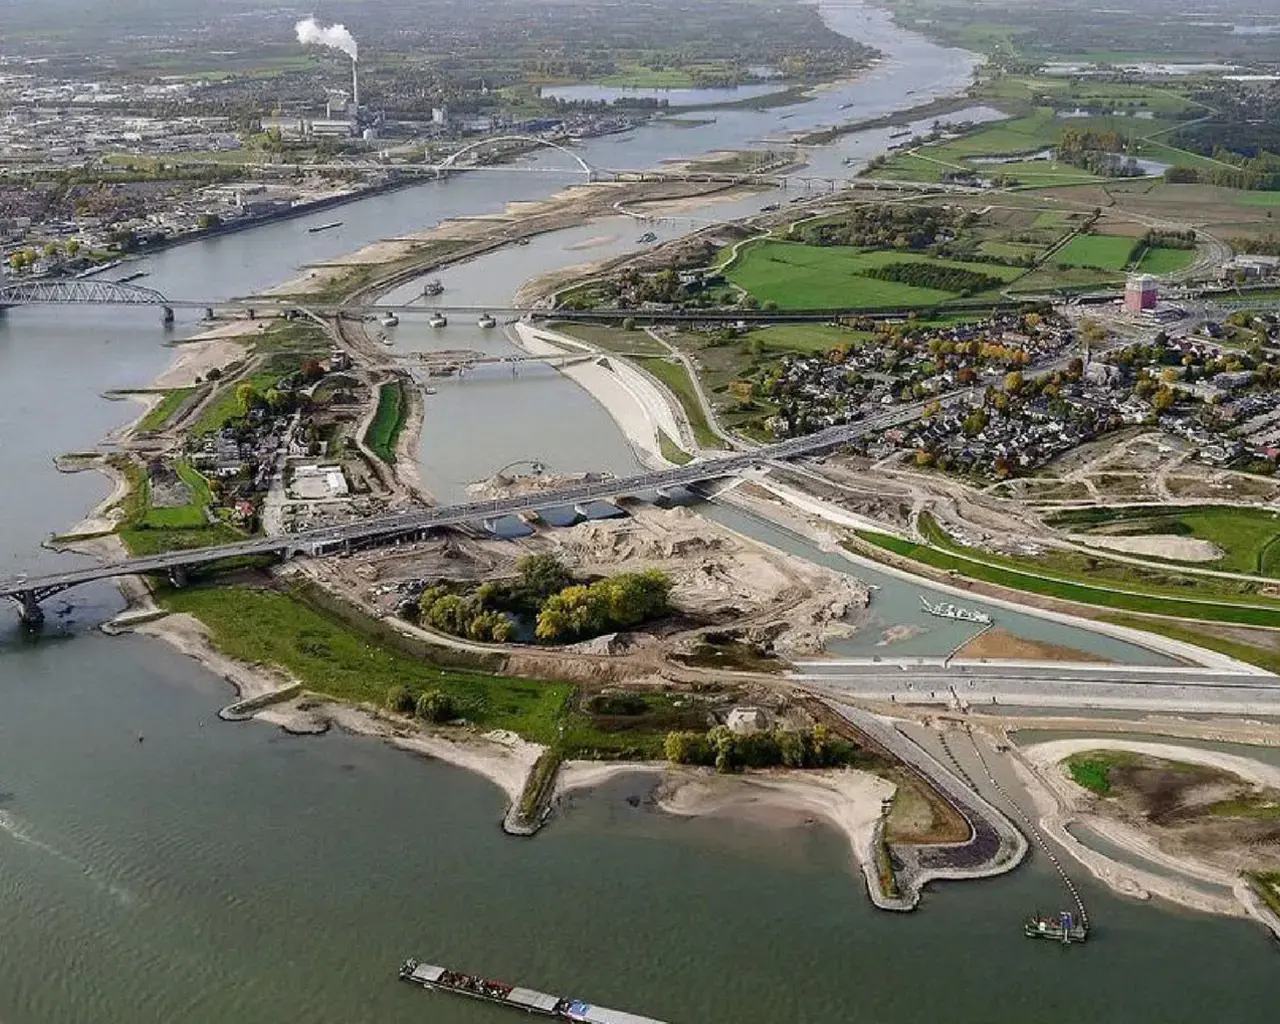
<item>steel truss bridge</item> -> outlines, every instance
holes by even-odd
[[[219,546],[133,558],[74,571],[0,581],[0,598],[8,598],[17,606],[23,622],[35,626],[43,622],[42,600],[81,584],[143,573],[168,573],[172,581],[181,585],[190,569],[229,558],[267,555],[285,558],[323,555],[366,546],[417,539],[434,529],[471,523],[490,523],[502,517],[670,489],[737,474],[772,460],[795,458],[839,446],[861,436],[918,419],[925,403],[914,403],[854,424],[831,427],[817,433],[765,446],[743,453],[699,461],[680,467],[538,493],[415,510],[380,516],[344,526],[320,528],[283,536],[257,538]],[[963,399],[967,392],[957,392],[942,398],[943,404]]]
[[[157,306],[172,311],[173,303],[159,291],[135,285],[92,279],[42,279],[38,278],[0,284],[0,307],[24,304],[97,304]]]

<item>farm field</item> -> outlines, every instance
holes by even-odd
[[[1182,270],[1194,262],[1196,254],[1194,250],[1190,250],[1156,247],[1145,250],[1135,270],[1151,274],[1166,274]]]
[[[1072,266],[1119,271],[1124,269],[1130,261],[1136,242],[1135,238],[1100,234],[1077,236],[1053,256],[1055,263]]]
[[[797,243],[768,241],[745,247],[727,277],[762,303],[773,302],[781,309],[872,308],[887,306],[931,306],[956,298],[958,293],[865,276],[867,272],[892,264],[925,263],[942,269],[953,268],[996,277],[1007,283],[1022,274],[1021,269],[1002,265],[943,260],[909,252],[864,250],[839,246],[810,246]]]

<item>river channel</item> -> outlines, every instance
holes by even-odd
[[[1254,926],[1122,901],[1085,883],[1098,941],[1065,952],[1021,937],[1020,917],[1058,898],[1054,877],[1038,862],[994,882],[938,886],[915,916],[872,911],[840,839],[819,825],[676,820],[631,800],[645,786],[624,779],[581,798],[534,842],[512,842],[497,829],[504,798],[481,778],[353,737],[290,738],[258,724],[227,726],[213,716],[228,695],[225,683],[164,646],[138,637],[106,638],[90,628],[121,605],[105,584],[64,594],[41,641],[26,641],[10,618],[0,623],[0,1015],[4,1024],[100,1021],[504,1021],[504,1011],[412,990],[393,981],[400,958],[413,954],[686,1024],[946,1020],[1003,1023],[1040,1015],[1123,1021],[1270,1020],[1280,987],[1273,951]],[[100,477],[56,473],[53,456],[88,447],[136,414],[136,406],[99,399],[104,390],[146,384],[173,355],[159,343],[195,330],[190,319],[166,333],[151,310],[12,309],[0,319],[0,575],[45,568],[70,560],[38,547],[103,496]],[[516,173],[468,175],[366,199],[342,209],[343,228],[308,236],[306,218],[175,248],[148,258],[146,283],[175,298],[219,299],[254,292],[312,262],[451,217],[497,212],[509,199],[539,199],[573,178]],[[634,459],[612,422],[574,383],[536,368],[513,380],[472,378],[429,409],[423,442],[424,476],[443,498],[513,459],[538,457],[557,470],[628,469]],[[963,88],[974,59],[894,28],[883,14],[852,3],[823,9],[832,26],[881,49],[888,59],[860,80],[788,109],[724,112],[697,133],[662,124],[586,143],[582,152],[595,165],[639,167],[837,121],[876,116]],[[474,294],[499,306],[530,275],[635,243],[636,229],[620,219],[449,270],[446,284],[467,295],[485,273],[492,288]],[[864,133],[812,154],[812,166],[837,168],[884,145],[884,133]]]

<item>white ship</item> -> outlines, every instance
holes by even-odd
[[[949,602],[932,603],[921,594],[920,599],[923,610],[932,615],[943,618],[986,625],[992,624],[993,619],[986,612],[964,608]]]

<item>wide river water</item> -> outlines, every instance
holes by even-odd
[[[504,798],[483,779],[354,737],[291,738],[259,725],[227,726],[213,716],[229,692],[222,681],[164,646],[138,637],[107,639],[91,628],[121,605],[106,584],[64,594],[42,639],[26,641],[11,618],[0,624],[0,1014],[2,1024],[103,1021],[504,1021],[510,1013],[396,985],[393,972],[404,955],[419,955],[685,1024],[945,1020],[1008,1023],[1037,1016],[1126,1021],[1271,1020],[1280,987],[1274,952],[1256,927],[1121,900],[1084,882],[1098,941],[1066,952],[1021,938],[1020,917],[1061,899],[1052,875],[1037,861],[998,881],[936,887],[916,915],[892,916],[872,911],[840,840],[823,826],[676,820],[627,799],[645,787],[623,780],[579,799],[533,842],[509,840],[497,828]],[[98,398],[105,390],[147,383],[171,357],[153,311],[13,309],[0,319],[0,576],[69,562],[38,547],[102,497],[101,478],[57,474],[52,457],[93,445],[137,409]],[[310,236],[297,220],[173,249],[147,259],[148,284],[174,297],[217,299],[255,291],[312,262],[452,217],[495,212],[511,199],[536,199],[573,179],[514,173],[464,176],[365,200],[342,209],[343,228]],[[533,370],[514,381],[474,378],[429,406],[422,453],[427,484],[445,498],[515,458],[539,458],[558,470],[633,468],[633,456],[604,410],[560,375]],[[774,137],[785,131],[882,114],[963,88],[973,59],[892,27],[884,15],[854,4],[823,8],[832,26],[885,51],[887,60],[862,79],[789,109],[719,112],[715,124],[693,131],[660,124],[585,144],[583,154],[596,165],[637,167]],[[622,219],[550,237],[446,272],[449,289],[499,306],[530,275],[635,245],[636,228]],[[813,167],[836,170],[885,146],[885,132],[868,132],[811,154]],[[897,598],[885,620],[906,619],[908,599]],[[751,204],[705,208],[724,217]],[[399,330],[410,348],[415,328],[408,318]]]

